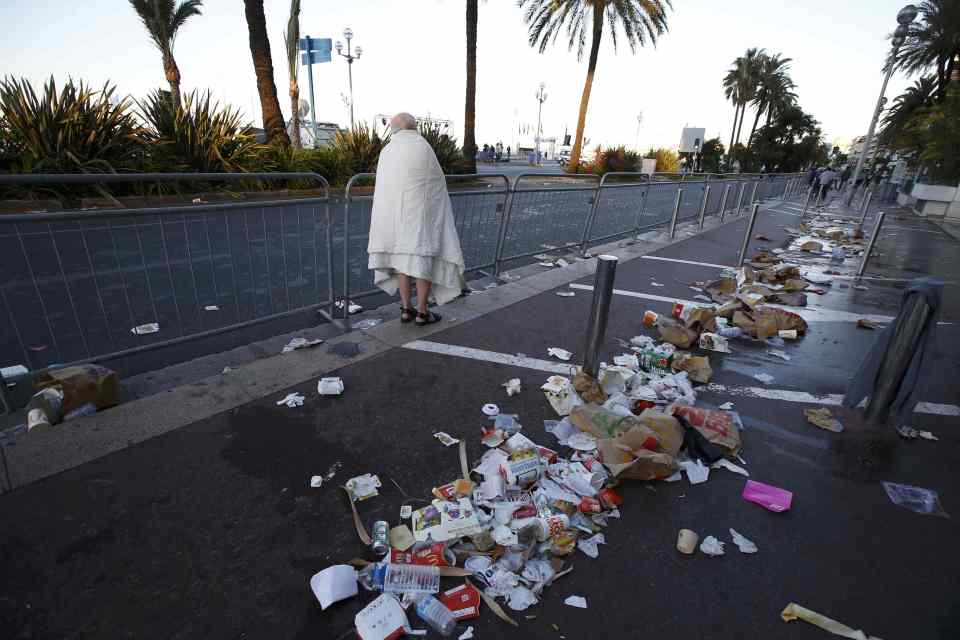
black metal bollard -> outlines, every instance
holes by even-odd
[[[608,320],[610,303],[612,299],[616,268],[618,261],[618,257],[607,255],[599,255],[597,261],[592,303],[589,317],[583,363],[583,371],[596,379],[599,372],[600,357],[599,352],[604,340]]]

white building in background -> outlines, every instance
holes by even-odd
[[[867,136],[857,136],[852,139],[846,151],[849,157],[849,162],[854,163],[863,151],[866,137]],[[873,156],[876,153],[878,146],[877,136],[874,136],[871,141],[870,147],[868,151],[868,158]]]

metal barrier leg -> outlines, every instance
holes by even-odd
[[[508,185],[508,194],[504,212],[499,229],[497,244],[494,261],[493,274],[493,278],[494,282],[498,282],[501,269],[502,257],[506,234],[512,212],[515,190]]]
[[[862,260],[857,272],[858,277],[862,276],[865,272],[868,263],[873,249],[876,242],[885,217],[885,212],[879,212],[875,226],[864,252]]]
[[[861,213],[859,224],[862,227],[864,223],[867,213],[869,207],[869,203],[872,196],[872,190],[869,190],[865,195],[860,207],[860,215]]]
[[[759,203],[754,203],[752,209],[741,248],[737,265],[740,266],[744,263],[757,217],[759,212]]]
[[[813,186],[808,188],[806,197],[804,203],[803,209],[801,215],[801,222],[802,222],[806,214],[811,197],[814,190]]]
[[[742,205],[742,201],[743,197],[746,187],[746,182],[740,184],[740,190],[738,195],[736,209],[735,211],[736,215],[740,215]]]
[[[678,215],[682,197],[683,189],[678,187],[675,201],[675,205],[671,222],[669,235],[670,239],[674,239],[678,220]]]
[[[754,182],[753,187],[750,198],[749,204],[751,205],[757,202],[757,191],[759,182]]]
[[[919,346],[919,340],[924,327],[932,311],[923,295],[913,294],[907,297],[897,329],[892,337],[878,372],[875,385],[865,410],[864,414],[867,421],[874,424],[880,424],[886,421],[891,406],[895,400],[914,354]]]
[[[600,360],[600,350],[604,341],[618,260],[615,256],[599,255],[597,261],[592,304],[589,317],[583,363],[583,371],[595,379],[598,375]]]
[[[642,195],[641,204],[637,217],[634,233],[634,235],[638,235],[641,225],[641,220],[645,212],[647,201],[648,196],[650,188],[649,184],[648,184]]]
[[[334,273],[332,219],[329,203],[325,205],[326,231],[326,240],[327,254],[326,258],[329,302],[329,318],[331,322],[336,322],[335,317],[335,282]]]
[[[721,224],[723,223],[726,210],[726,204],[730,190],[732,185],[728,185],[725,186],[720,205],[719,220]]]
[[[343,233],[343,296],[342,300],[343,308],[343,329],[349,331],[351,327],[349,314],[350,300],[349,252],[349,207],[350,203],[349,194],[345,194]]]
[[[587,245],[594,223],[604,179],[602,178],[594,192],[590,210],[586,219],[580,245],[580,254],[585,255]]]
[[[706,209],[707,204],[711,187],[707,184],[704,189],[704,192],[699,213],[699,220],[698,224],[699,230],[703,230],[704,226],[704,221]]]

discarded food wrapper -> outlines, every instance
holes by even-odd
[[[378,318],[368,318],[352,324],[352,328],[358,330],[366,330],[375,327],[383,322],[383,320]]]
[[[318,488],[322,486],[324,480],[323,476],[315,475],[311,476],[310,483],[310,488]]]
[[[781,614],[783,621],[788,622],[795,620],[802,620],[833,634],[853,640],[880,640],[872,636],[869,636],[860,630],[855,630],[842,623],[794,603],[789,603]]]
[[[499,407],[495,404],[490,403],[483,405],[481,410],[484,414],[489,417],[494,417],[499,415],[500,411]]]
[[[747,480],[742,493],[743,499],[758,504],[771,511],[776,512],[781,512],[791,509],[793,494],[783,489],[752,480]]]
[[[704,332],[700,334],[698,346],[702,349],[724,353],[731,353],[727,338],[715,333]]]
[[[706,482],[709,477],[709,467],[704,466],[700,459],[694,461],[688,460],[680,460],[678,463],[682,470],[686,472],[690,484],[694,485]]]
[[[686,353],[682,355],[678,353],[671,363],[674,370],[686,371],[690,380],[696,382],[705,384],[709,382],[713,374],[713,370],[710,364],[709,357],[703,356],[694,356]],[[708,334],[701,334],[701,340],[703,336]]]
[[[550,376],[547,381],[541,388],[550,404],[559,416],[563,417],[569,415],[573,408],[582,404],[583,402],[568,378],[561,376]]]
[[[415,536],[418,541],[425,541],[429,539],[435,542],[443,542],[460,537],[474,535],[483,530],[469,498],[461,498],[456,502],[451,502],[440,500],[435,500],[428,506],[413,512],[412,517],[412,524]]]
[[[290,394],[275,403],[279,406],[284,405],[290,408],[295,408],[303,405],[306,397],[301,394],[295,392]]]
[[[332,604],[358,594],[357,572],[354,567],[347,565],[333,565],[313,575],[310,581],[310,586],[323,611]]]
[[[206,305],[204,308],[205,311],[219,311],[220,309],[218,305]]]
[[[342,379],[338,377],[330,377],[328,378],[322,378],[318,383],[317,390],[319,395],[325,396],[330,395],[339,395],[343,393],[344,389],[344,385]]]
[[[734,408],[734,404],[731,402],[726,402],[718,406],[718,409],[723,410],[731,410]]]
[[[804,409],[804,414],[809,422],[814,425],[824,429],[838,434],[844,430],[843,425],[834,417],[829,408],[823,407],[818,408],[812,408]]]
[[[869,319],[862,318],[858,319],[856,324],[858,328],[861,328],[873,330],[879,329],[880,325],[873,321]]]
[[[720,556],[724,555],[724,543],[713,536],[708,536],[700,543],[700,550],[705,554],[711,556]]]
[[[764,384],[767,385],[771,384],[774,380],[774,377],[767,373],[763,372],[761,373],[756,373],[753,377]]]
[[[452,482],[433,488],[432,493],[438,498],[444,500],[451,500],[468,496],[473,492],[475,485],[472,481],[461,478]]]
[[[557,290],[555,295],[562,297],[573,297],[576,295],[574,291],[570,290]]]
[[[740,424],[739,417],[736,413],[727,411],[711,410],[679,404],[672,405],[672,415],[682,418],[690,426],[697,430],[709,441],[722,447],[732,454],[736,454],[741,446]]]
[[[507,397],[511,397],[520,393],[521,389],[521,382],[519,378],[512,378],[501,385],[506,389]]]
[[[949,516],[942,508],[937,491],[914,486],[887,482],[882,482],[883,486],[889,498],[894,504],[919,514],[932,515],[948,518]]]
[[[797,330],[778,330],[778,337],[785,339],[795,340],[798,336]]]
[[[678,534],[678,539],[675,547],[682,553],[689,555],[694,554],[699,540],[699,535],[694,531],[687,529],[681,529]]]
[[[440,442],[446,446],[451,446],[460,442],[460,440],[451,436],[446,433],[441,431],[433,434],[433,437],[437,438]]]
[[[585,609],[589,607],[588,606],[586,598],[581,596],[571,595],[564,600],[564,604],[572,607]]]
[[[468,626],[466,630],[459,636],[458,635],[458,640],[473,640],[474,636],[474,626]]]
[[[771,349],[766,352],[770,355],[772,355],[785,361],[790,361],[792,357],[782,350]]]
[[[402,505],[400,512],[400,518],[404,520],[409,519],[412,513],[412,505]]]
[[[383,593],[355,615],[355,625],[357,634],[361,640],[393,640],[404,635],[409,627],[409,621],[404,610],[396,596],[388,593]]]
[[[734,529],[730,528],[729,530],[734,543],[743,554],[753,554],[758,552],[758,548],[755,543],[738,533]]]
[[[439,595],[438,598],[451,612],[455,620],[459,622],[465,620],[477,618],[480,616],[480,605],[481,597],[478,589],[472,585],[465,583],[446,591]]]
[[[353,315],[362,312],[364,309],[364,307],[350,300],[348,308],[348,314]],[[343,299],[335,301],[335,305],[337,309],[344,309],[344,303]]]
[[[301,337],[294,337],[282,349],[281,353],[283,354],[291,352],[295,350],[313,347],[324,342],[322,339],[312,339],[312,340]]]
[[[614,357],[613,360],[615,365],[631,369],[635,371],[639,370],[640,366],[638,357],[634,354],[623,354]]]
[[[136,335],[144,335],[159,332],[160,328],[159,323],[148,323],[133,327],[131,330],[132,333]]]
[[[598,533],[588,538],[584,539],[582,538],[577,541],[577,548],[581,550],[586,555],[591,558],[597,558],[599,554],[599,544],[605,544],[605,537],[603,533]]]
[[[378,495],[378,490],[382,485],[379,477],[370,473],[354,477],[348,480],[345,485],[352,497],[356,500],[364,500]]]
[[[571,352],[561,348],[555,347],[551,347],[547,349],[548,355],[558,358],[563,361],[569,361],[573,354]]]
[[[711,465],[711,468],[716,469],[722,468],[749,478],[749,473],[746,469],[734,464],[725,458],[721,458]]]

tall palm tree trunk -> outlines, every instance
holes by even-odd
[[[180,72],[172,52],[163,52],[163,63],[166,79],[170,85],[171,99],[174,108],[178,107],[181,102],[180,82],[181,78]]]
[[[463,153],[468,173],[476,173],[475,107],[476,97],[476,55],[478,12],[478,0],[466,0],[466,86],[463,149]]]
[[[735,144],[739,144],[741,133],[743,121],[745,113],[746,103],[741,105],[741,110],[739,123],[737,127],[737,131],[735,140]]]
[[[735,109],[732,129],[731,134],[730,143],[727,149],[727,154],[728,158],[732,160],[732,155],[737,122],[739,113],[740,105],[735,102]]]
[[[580,104],[575,140],[568,165],[574,170],[578,172],[582,151],[585,122],[594,75],[597,63],[599,49],[603,31],[603,13],[606,3],[594,2],[593,20],[592,25],[593,29],[591,46],[587,73]]]
[[[747,144],[747,149],[751,148],[752,141],[760,118],[762,114],[766,107],[761,105],[757,107],[757,110],[750,133]]]
[[[263,0],[244,0],[246,18],[249,34],[249,43],[256,75],[261,105],[263,123],[268,143],[278,142],[287,147],[290,143],[278,99],[273,74],[273,68],[269,42],[266,29]]]
[[[289,93],[291,105],[291,121],[292,137],[291,142],[296,149],[302,148],[302,144],[300,128],[299,101],[299,89],[298,82],[294,77],[290,81]]]

